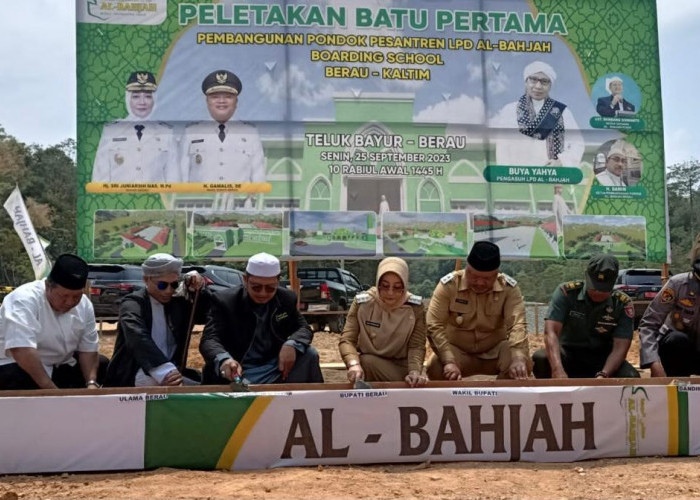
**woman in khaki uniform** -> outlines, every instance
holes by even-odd
[[[394,257],[390,257],[381,261],[377,270],[376,286],[356,296],[349,311],[339,345],[340,353],[348,369],[347,376],[351,383],[358,380],[377,381],[397,381],[404,380],[412,387],[427,383],[427,377],[421,375],[425,355],[426,333],[424,310],[421,297],[410,293],[407,289],[408,279],[408,266],[404,260]]]

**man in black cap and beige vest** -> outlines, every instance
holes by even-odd
[[[298,383],[323,383],[317,350],[311,344],[313,335],[308,324],[297,308],[296,294],[284,287],[279,286],[280,262],[275,256],[265,253],[260,253],[250,257],[247,264],[243,285],[213,294],[209,317],[200,344],[200,351],[205,361],[203,384],[226,384],[241,377],[253,384]]]
[[[431,380],[457,380],[463,377],[479,374],[496,375],[500,378],[517,379],[526,379],[530,371],[527,331],[523,298],[515,280],[500,271],[500,250],[496,244],[486,241],[477,241],[468,255],[466,269],[450,273],[441,279],[434,292],[427,312],[427,324],[428,334],[434,353],[428,363],[427,373]],[[450,349],[445,349],[444,342],[448,343]]]
[[[633,335],[634,308],[630,298],[622,292],[613,289],[619,270],[619,263],[613,255],[600,254],[592,257],[588,262],[585,281],[572,281],[559,285],[553,294],[545,321],[545,349],[540,349],[533,354],[534,374],[537,378],[637,378],[639,374],[626,359]]]
[[[98,355],[98,337],[95,318],[92,304],[84,292],[88,274],[88,265],[83,259],[70,253],[59,256],[47,278],[22,285],[5,297],[0,308],[0,390],[52,389],[63,388],[98,388],[102,373],[106,367],[107,359]]]
[[[265,160],[262,145],[256,128],[248,123],[230,121],[236,110],[242,87],[240,79],[230,71],[221,69],[213,72],[206,76],[202,83],[202,91],[205,96],[207,108],[212,120],[190,124],[186,127],[182,141],[181,170],[183,179],[187,182],[200,182],[257,183],[265,181]]]
[[[181,182],[180,171],[177,164],[178,149],[171,125],[151,119],[156,103],[155,93],[157,88],[155,76],[148,71],[138,71],[130,74],[126,84],[126,104],[129,115],[124,119],[116,120],[104,126],[93,167],[92,178],[93,182],[130,183]]]

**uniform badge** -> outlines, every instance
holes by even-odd
[[[609,306],[608,305],[605,309],[605,310],[608,314],[613,312],[613,307]]]
[[[199,165],[200,164],[202,163],[202,158],[201,154],[196,154],[195,157],[195,163]]]
[[[661,292],[661,300],[660,298],[661,303],[669,303],[673,301],[675,297],[675,294],[673,289],[666,287],[668,288],[664,288]]]
[[[634,305],[632,303],[628,303],[624,308],[625,313],[629,318],[633,319],[635,315]]]
[[[607,332],[607,328],[606,328],[603,326],[599,326],[595,328],[595,332],[596,330],[599,334],[603,334]]]
[[[286,312],[284,312],[275,316],[275,321],[278,322],[288,317],[288,313]]]
[[[114,156],[114,160],[117,165],[122,165],[124,162],[124,157],[120,154],[116,153]]]
[[[688,298],[684,298],[679,300],[679,303],[684,306],[690,308],[694,307],[695,303],[696,302],[692,299]]]
[[[462,325],[463,321],[463,317],[462,315],[458,315],[455,320],[458,325]]]
[[[444,276],[440,279],[440,282],[444,285],[448,283],[455,277],[455,273],[453,272],[451,272]]]
[[[367,320],[366,322],[365,320],[365,324],[368,326],[380,328],[381,326],[381,324],[380,323]]]
[[[228,73],[216,73],[215,77],[218,84],[223,84],[227,82],[228,75],[226,74]]]
[[[465,304],[465,305],[469,303],[469,300],[465,299],[456,298],[455,301],[456,302],[461,304]]]

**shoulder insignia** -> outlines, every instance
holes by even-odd
[[[165,122],[158,122],[158,124],[165,127],[169,129],[173,129],[173,125],[170,124]]]
[[[358,304],[362,304],[370,301],[371,297],[368,293],[360,293],[355,296],[355,300]]]
[[[257,128],[255,124],[251,122],[245,121],[244,121],[239,122],[243,125],[253,128]]]
[[[675,292],[672,288],[667,286],[668,287],[664,287],[660,293],[661,296],[660,301],[662,303],[669,303],[674,301],[675,297]]]
[[[422,305],[422,297],[418,295],[411,294],[408,299],[407,301],[409,304],[416,305]]]
[[[444,276],[440,279],[440,282],[444,285],[448,283],[454,279],[455,275],[454,271]]]
[[[561,285],[562,291],[567,292],[581,289],[583,286],[584,282],[580,280],[574,280],[565,283]]]
[[[616,290],[611,294],[615,297],[623,304],[626,304],[631,302],[631,300],[629,296],[623,292],[619,291],[620,290]]]
[[[512,287],[515,287],[517,284],[517,280],[516,280],[512,277],[504,273],[502,273],[502,275],[506,283],[507,284]]]

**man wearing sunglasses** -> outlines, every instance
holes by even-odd
[[[204,279],[195,271],[188,273],[180,287],[183,261],[168,254],[160,253],[148,257],[142,264],[145,288],[127,295],[120,305],[118,330],[114,353],[107,370],[105,385],[118,387],[133,386],[170,386],[189,385],[199,383],[200,377],[196,370],[186,368],[181,370],[181,364],[188,339],[195,293],[199,291],[195,312],[195,322],[204,323],[209,303],[209,293],[204,286]]]
[[[244,377],[251,384],[298,383],[323,383],[323,377],[320,369],[318,352],[311,345],[313,335],[306,321],[296,308],[296,296],[292,291],[279,286],[280,262],[276,257],[266,253],[260,253],[251,257],[247,264],[243,286],[218,292],[213,298],[209,318],[200,343],[200,350],[205,361],[203,384],[227,384],[238,377]]]

